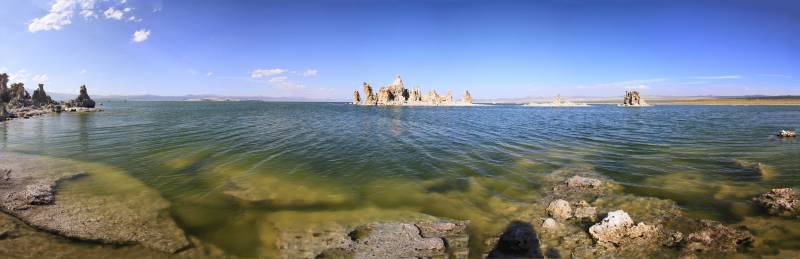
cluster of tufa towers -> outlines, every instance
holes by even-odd
[[[372,87],[365,81],[363,85],[364,97],[363,101],[358,90],[354,91],[353,96],[353,104],[360,105],[392,105],[445,106],[450,105],[452,106],[467,105],[472,105],[472,98],[469,91],[465,91],[463,98],[460,100],[454,100],[451,90],[445,95],[440,95],[433,89],[426,94],[422,94],[422,90],[418,87],[414,89],[408,89],[404,87],[402,80],[398,75],[390,85],[381,87],[377,92],[373,92]]]

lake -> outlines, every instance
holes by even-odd
[[[196,102],[105,102],[101,113],[51,115],[0,123],[0,150],[99,163],[118,168],[157,191],[171,203],[170,213],[186,232],[238,256],[274,256],[274,238],[282,228],[339,222],[349,224],[432,216],[472,221],[471,229],[477,237],[500,229],[509,219],[497,209],[534,200],[546,189],[541,180],[558,169],[591,170],[622,186],[623,193],[675,200],[689,217],[735,223],[762,213],[749,207],[751,198],[774,187],[800,187],[800,143],[794,139],[780,139],[773,136],[779,129],[800,127],[800,106],[694,106],[662,105],[638,108],[623,108],[609,105],[569,108],[528,107],[507,105],[460,107],[367,107],[338,103]],[[787,236],[785,242],[777,242],[774,247],[798,249],[797,236]],[[763,163],[766,172],[760,175],[742,164]]]

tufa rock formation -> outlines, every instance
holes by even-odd
[[[91,99],[87,92],[86,86],[82,85],[80,89],[80,93],[78,97],[75,99],[68,102],[67,105],[69,107],[92,108],[95,108],[95,101]]]
[[[363,102],[357,103],[363,105],[392,105],[425,106],[465,106],[472,105],[472,97],[467,90],[462,99],[457,101],[453,97],[452,92],[448,91],[447,95],[441,96],[433,89],[426,95],[422,95],[422,90],[418,87],[414,89],[406,89],[401,78],[398,75],[391,84],[382,87],[378,89],[377,93],[373,93],[372,87],[366,81],[363,85],[365,95]],[[357,91],[353,95],[354,104],[361,99]]]
[[[56,104],[51,98],[51,97],[46,94],[44,90],[44,84],[39,83],[41,84],[38,84],[38,89],[34,90],[33,96],[32,97],[32,101],[34,106],[43,107],[54,104]]]
[[[761,195],[753,199],[756,204],[765,209],[768,214],[772,215],[790,217],[796,217],[800,218],[800,201],[792,188],[782,188],[778,189],[773,189],[769,192]]]
[[[796,135],[797,135],[795,130],[780,130],[777,134],[778,137],[796,137]]]
[[[361,100],[360,99],[360,95],[358,91],[356,91],[358,90],[354,91],[353,96],[353,102],[351,103],[355,104],[359,104]]]
[[[620,106],[649,106],[641,97],[639,92],[637,91],[626,91],[623,102]]]

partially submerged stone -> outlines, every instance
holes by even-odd
[[[759,175],[762,179],[767,180],[772,179],[774,176],[773,172],[773,168],[763,163],[759,162],[755,162],[743,160],[735,159],[734,163],[736,166],[746,170],[751,171],[755,174]]]
[[[795,216],[800,217],[800,201],[792,188],[782,188],[778,189],[773,189],[769,192],[763,194],[753,199],[755,203],[766,210],[770,215],[785,216]]]
[[[588,202],[582,200],[577,203],[576,204],[575,208],[574,217],[580,219],[586,219],[590,221],[594,221],[595,220],[597,216],[597,212],[596,207],[592,207]]]
[[[546,230],[554,230],[558,228],[558,224],[555,219],[551,218],[548,218],[544,219],[541,225],[542,228]]]
[[[30,225],[42,230],[72,239],[116,245],[141,244],[146,247],[168,253],[174,253],[191,246],[183,232],[167,214],[168,202],[153,190],[148,188],[138,181],[115,169],[103,166],[58,159],[11,153],[1,153],[0,164],[8,173],[0,186],[0,209]],[[70,180],[78,176],[82,177]]]
[[[620,247],[628,249],[642,249],[651,248],[654,246],[673,246],[682,240],[682,234],[679,232],[667,230],[660,226],[649,225],[642,222],[635,224],[628,214],[621,210],[617,210],[608,213],[607,217],[600,222],[590,227],[589,232],[599,245],[612,248],[616,247]]]
[[[718,222],[707,220],[701,220],[699,228],[700,230],[690,234],[687,236],[684,250],[692,252],[735,252],[741,246],[747,245],[752,242],[752,236],[748,231],[741,229],[736,229],[722,224]]]
[[[576,175],[566,180],[567,187],[568,186],[574,188],[597,188],[601,186],[602,185],[602,181],[598,180],[599,179],[588,178]]]
[[[564,220],[568,219],[572,217],[572,211],[568,201],[558,199],[551,202],[550,203],[547,208],[548,215],[549,215],[556,219],[560,220]]]

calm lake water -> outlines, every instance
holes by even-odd
[[[162,194],[172,204],[171,213],[184,230],[233,254],[244,256],[271,255],[276,234],[282,227],[321,224],[333,221],[354,224],[372,220],[434,216],[470,220],[480,228],[491,229],[492,223],[504,220],[492,204],[529,201],[543,190],[539,179],[555,170],[574,167],[589,168],[623,186],[626,193],[676,200],[689,216],[735,223],[756,212],[742,208],[751,197],[774,187],[800,187],[800,143],[795,139],[781,140],[773,136],[778,129],[800,127],[800,106],[679,106],[665,105],[643,108],[622,108],[605,104],[586,108],[558,108],[507,106],[443,107],[364,107],[335,103],[197,102],[106,102],[102,113],[64,114],[0,123],[0,150],[100,163],[119,168]],[[764,163],[769,174],[758,175],[736,163]],[[231,197],[230,189],[252,200],[247,202]]]

